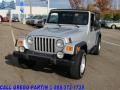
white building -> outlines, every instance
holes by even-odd
[[[11,17],[16,16],[18,16],[21,21],[20,17],[21,19],[21,15],[25,15],[25,17],[29,16],[30,14],[30,5],[29,4],[31,3],[27,2],[30,0],[25,0],[24,4],[25,2],[25,4],[23,8],[24,8],[24,13],[21,13],[20,8],[21,10],[20,1],[21,0],[16,0],[16,8],[14,9],[9,10],[5,9],[1,9],[0,11],[0,15],[3,17],[6,17],[8,13],[9,15],[10,13]],[[38,2],[33,3],[32,4],[32,15],[47,15],[50,10],[50,8],[48,8],[46,2],[45,5],[42,5],[45,3],[41,3],[40,1]],[[41,5],[38,4],[39,2],[41,4]],[[38,3],[37,4],[36,4],[34,3]]]
[[[37,14],[42,15],[47,15],[48,11],[49,11],[47,7],[32,7],[32,14],[35,15],[39,15]],[[11,14],[13,15],[16,14],[20,16],[21,12],[20,11],[20,6],[16,6],[16,9],[11,10]],[[25,6],[24,9],[25,14],[24,12],[24,14],[27,16],[30,15],[30,7],[29,6]],[[1,14],[4,18],[6,16],[9,11],[10,10],[0,10],[0,16]]]
[[[47,5],[48,7],[48,3],[44,1],[48,1],[46,0],[31,0],[32,7],[32,14],[35,15],[39,15],[37,14],[42,15],[47,15],[50,10],[50,9],[55,8],[70,8],[69,0],[49,0],[50,2],[50,4],[49,4],[51,8],[48,9]],[[15,15],[19,15],[17,16],[21,17],[20,7],[21,9],[20,4],[20,0],[16,0],[16,8],[17,9],[11,10],[11,14],[12,16]],[[24,8],[24,12],[25,16],[31,15],[30,14],[30,1],[29,3],[30,0],[24,0],[25,5]],[[0,16],[1,14],[4,18],[6,16],[9,11],[10,10],[0,10]]]

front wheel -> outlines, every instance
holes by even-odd
[[[73,78],[78,79],[83,77],[85,71],[86,65],[86,54],[84,50],[82,50],[78,53],[79,54],[74,56],[70,59],[75,62],[71,65],[70,70],[70,76]]]

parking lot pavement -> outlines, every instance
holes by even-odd
[[[29,84],[35,84],[39,83],[50,84],[70,84],[68,83],[75,84],[84,84],[86,90],[120,90],[120,46],[120,31],[116,30],[113,31],[113,30],[102,29],[102,48],[100,56],[90,55],[87,56],[87,67],[85,75],[82,79],[78,80],[76,80],[68,78],[68,76],[64,67],[60,68],[61,67],[56,67],[46,68],[45,70],[41,70],[38,66],[33,69],[24,69],[19,66],[16,58],[12,56],[12,53],[14,49],[13,36],[12,38],[11,30],[13,30],[13,34],[14,34],[16,38],[19,35],[27,34],[29,32],[33,30],[34,30],[34,28],[29,26],[23,25],[19,23],[14,23],[13,25],[12,23],[12,28],[7,24],[0,24],[0,65],[0,83],[3,84],[14,84],[18,83]]]

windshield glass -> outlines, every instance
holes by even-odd
[[[67,12],[51,12],[48,19],[47,23],[60,24],[70,24],[83,25],[87,25],[88,24],[88,20],[89,14],[88,12],[69,12],[65,11]]]

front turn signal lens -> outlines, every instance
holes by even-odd
[[[66,51],[73,51],[73,47],[69,45],[67,46],[66,47]]]
[[[23,41],[21,40],[17,40],[17,46],[23,46]]]

